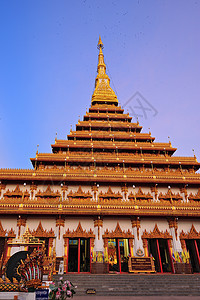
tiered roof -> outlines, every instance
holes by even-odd
[[[101,211],[102,214],[132,214],[137,211],[137,214],[160,215],[160,214],[171,215],[176,210],[176,215],[200,215],[200,209],[199,195],[193,194],[188,198],[186,186],[200,187],[200,176],[197,172],[200,166],[195,157],[180,157],[174,156],[176,149],[169,143],[157,143],[150,133],[142,133],[142,126],[133,122],[131,116],[120,107],[116,95],[110,86],[110,80],[106,72],[103,53],[103,44],[100,38],[98,45],[99,57],[95,89],[92,98],[91,106],[84,116],[82,121],[79,120],[74,131],[71,130],[66,140],[60,140],[56,138],[52,148],[52,153],[36,153],[36,157],[31,159],[34,169],[0,169],[0,192],[5,189],[7,183],[26,183],[30,185],[30,192],[18,188],[12,191],[5,192],[0,205],[0,211],[17,213],[19,209],[24,213],[50,213],[87,214],[93,214]],[[172,193],[168,185],[178,188],[190,202],[182,201],[183,197],[176,193]],[[109,187],[106,193],[100,192],[97,200],[98,183]],[[149,192],[145,194],[140,187],[136,194],[133,190],[133,184],[138,187],[149,186]],[[169,189],[166,194],[158,193],[157,183]],[[70,184],[79,186],[77,192],[67,191]],[[92,185],[90,191],[85,192],[80,188],[84,186]],[[120,189],[115,193],[111,188],[114,184]],[[45,190],[39,191],[39,185],[46,185]],[[55,191],[49,186],[53,184],[57,186]],[[91,197],[91,191],[94,191],[94,198]],[[12,201],[14,206],[9,205]],[[150,192],[154,194],[155,200]],[[18,196],[16,201],[16,191]],[[100,201],[95,204],[96,200]]]
[[[58,140],[57,138],[52,146],[52,154],[41,153],[37,153],[36,158],[31,159],[36,171],[42,168],[59,167],[64,171],[67,167],[67,178],[71,173],[76,174],[75,167],[87,167],[81,178],[79,174],[79,180],[84,181],[85,176],[91,181],[109,181],[113,180],[112,175],[117,176],[117,180],[127,182],[138,181],[138,175],[141,175],[140,181],[148,181],[144,173],[148,173],[148,180],[153,181],[159,180],[164,181],[169,181],[171,177],[179,182],[185,181],[187,176],[194,176],[199,178],[199,175],[195,173],[200,166],[195,157],[180,157],[172,156],[176,150],[170,143],[157,143],[150,133],[141,133],[142,127],[137,123],[132,123],[132,117],[121,108],[118,104],[118,100],[114,92],[110,86],[110,80],[106,72],[106,66],[104,62],[103,50],[103,44],[100,37],[98,45],[99,55],[95,88],[90,109],[84,116],[82,121],[78,121],[75,132],[71,130],[66,140]],[[93,178],[88,178],[91,173]],[[111,176],[104,176],[104,173]]]

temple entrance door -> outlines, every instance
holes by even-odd
[[[129,240],[127,239],[119,239],[118,242],[119,242],[120,256],[121,268],[121,272],[128,272],[128,260],[130,252],[129,251]]]
[[[186,239],[185,241],[186,243],[187,251],[189,251],[191,265],[192,265],[193,272],[200,272],[200,268],[199,263],[200,260],[199,255],[199,247],[197,246],[200,246],[199,244],[199,240],[190,239]]]
[[[79,250],[78,252],[79,248],[79,239],[69,239],[69,246],[68,263],[68,272],[78,272],[78,256]]]
[[[80,272],[90,272],[90,239],[80,239]]]
[[[90,239],[84,238],[78,238],[74,239],[69,239],[69,243],[68,262],[68,272],[90,272]]]
[[[108,255],[109,267],[109,271],[114,271],[119,272],[118,255],[119,257],[118,252],[118,240],[116,239],[108,239]]]
[[[171,263],[171,261],[169,251],[167,240],[168,239],[158,239],[160,251],[161,262],[162,266],[163,272],[172,272]]]
[[[128,266],[129,246],[129,240],[127,239],[120,239],[116,238],[118,239],[108,239],[108,253],[109,267],[109,271],[114,272],[128,272]]]
[[[155,270],[158,272],[161,272],[160,261],[158,251],[157,239],[148,239],[148,246],[149,256],[153,256],[155,266]]]
[[[168,244],[167,239],[148,239],[148,245],[149,253],[150,257],[152,255],[154,259],[155,268],[157,272],[162,272],[160,273],[167,272],[172,272],[172,269],[170,256]]]

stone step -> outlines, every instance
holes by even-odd
[[[86,294],[87,289],[94,289],[97,296],[117,296],[121,295],[126,296],[167,296],[171,295],[178,296],[200,296],[200,275],[196,274],[189,275],[161,274],[150,274],[152,275],[144,274],[108,274],[102,275],[80,274],[67,274],[63,276],[63,280],[70,280],[73,284],[77,286],[77,295],[82,296]],[[61,276],[57,275],[53,277],[57,282]]]

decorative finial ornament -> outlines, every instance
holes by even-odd
[[[102,37],[99,37],[99,41],[97,47],[99,50],[98,60],[97,73],[98,73],[96,77],[95,84],[95,88],[94,92],[92,96],[92,105],[97,104],[113,104],[117,106],[118,104],[118,100],[116,95],[112,88],[110,86],[110,79],[106,73],[106,66],[104,61],[104,57],[102,49],[103,49],[103,44],[101,38]]]
[[[37,146],[36,156],[38,153],[39,143]]]
[[[195,150],[193,148],[192,150],[194,154],[194,157],[197,163],[197,159],[195,154]]]
[[[97,47],[98,49],[102,48],[103,49],[104,48],[101,38],[101,36],[99,36],[99,39]]]

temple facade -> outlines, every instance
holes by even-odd
[[[200,272],[200,174],[196,172],[200,166],[195,157],[178,157],[174,155],[176,149],[169,142],[163,143],[155,142],[155,138],[150,133],[142,133],[142,127],[138,122],[134,124],[130,115],[119,106],[117,97],[110,85],[110,80],[106,72],[103,51],[103,44],[100,37],[98,44],[99,53],[98,58],[97,76],[89,110],[76,125],[76,130],[69,133],[66,140],[55,139],[55,143],[51,145],[53,153],[42,153],[36,152],[36,157],[31,159],[33,169],[0,169],[0,267],[2,268],[13,254],[22,250],[31,251],[45,243],[47,263],[52,256],[55,260],[54,273],[58,271],[60,262],[64,261],[64,272],[98,272],[99,265],[103,266],[103,272],[128,272],[128,263],[129,257],[152,257],[157,272],[175,272],[174,262],[189,263],[193,272]]]

